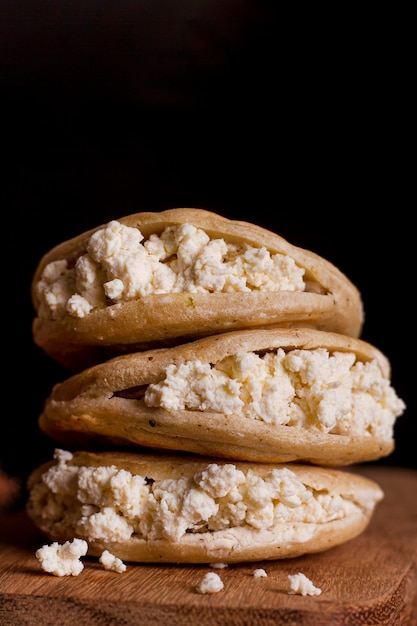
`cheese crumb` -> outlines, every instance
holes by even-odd
[[[308,595],[320,595],[323,591],[319,588],[315,587],[310,579],[306,577],[303,573],[299,572],[298,574],[292,575],[288,575],[289,587],[288,594],[296,594],[305,596]]]
[[[267,577],[267,575],[266,571],[262,568],[258,568],[253,571],[253,577],[256,578]]]
[[[198,593],[205,594],[216,593],[220,591],[224,588],[224,584],[219,575],[213,572],[208,572],[203,578],[200,582],[196,589]]]
[[[74,538],[73,542],[69,541],[63,544],[56,542],[49,545],[44,545],[36,551],[35,555],[40,563],[43,570],[56,576],[67,576],[69,575],[76,576],[80,574],[84,567],[83,563],[80,561],[80,557],[87,555],[88,545],[86,541],[78,538]]]
[[[228,564],[226,563],[211,563],[210,566],[211,567],[215,569],[223,569],[228,567]]]
[[[115,556],[107,550],[104,550],[99,559],[99,562],[103,565],[104,569],[113,571],[118,573],[122,573],[126,571],[126,566],[121,559]]]

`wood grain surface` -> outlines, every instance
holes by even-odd
[[[270,626],[280,624],[295,626],[373,626],[378,625],[417,626],[417,472],[405,468],[385,467],[370,464],[353,469],[379,482],[386,495],[378,507],[368,529],[354,540],[323,553],[291,559],[240,564],[214,570],[207,566],[127,564],[127,571],[121,574],[105,571],[96,559],[84,559],[85,567],[78,577],[56,577],[42,572],[34,554],[35,550],[46,542],[26,517],[23,511],[2,517],[0,524],[0,626],[120,626],[181,625]],[[322,592],[319,596],[288,595],[288,575],[303,571]],[[195,589],[207,571],[217,571],[224,583],[224,589],[219,593],[202,595]],[[254,578],[253,573],[258,566],[266,570],[267,578]]]

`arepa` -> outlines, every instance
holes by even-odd
[[[129,215],[92,229],[53,248],[39,262],[32,280],[32,297],[36,315],[32,325],[34,342],[54,359],[72,371],[78,371],[119,354],[178,344],[227,331],[265,327],[307,326],[357,337],[361,333],[364,317],[361,296],[354,284],[333,264],[313,252],[293,245],[277,234],[255,224],[228,219],[210,211],[190,208],[178,208],[159,212],[146,212]]]
[[[57,449],[53,460],[34,470],[28,481],[29,495],[27,511],[32,520],[44,535],[55,542],[64,542],[78,538],[87,541],[89,555],[99,556],[106,550],[123,561],[165,563],[229,563],[287,558],[324,551],[356,537],[368,526],[376,506],[385,494],[376,483],[356,473],[296,464],[278,465],[251,463],[235,463],[208,458],[123,452],[119,451],[96,453]]]
[[[57,441],[71,447],[99,448],[113,446],[135,446],[178,451],[255,462],[280,462],[301,461],[321,465],[345,465],[378,459],[391,453],[394,447],[394,425],[406,407],[390,383],[390,363],[381,351],[363,340],[314,329],[286,329],[278,328],[236,331],[208,337],[184,344],[123,355],[74,374],[54,386],[44,405],[39,421],[40,429]]]

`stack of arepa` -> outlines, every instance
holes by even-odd
[[[395,422],[406,407],[391,385],[389,360],[377,348],[362,340],[363,308],[360,292],[331,262],[253,223],[230,220],[207,210],[180,208],[165,211],[139,213],[110,221],[53,248],[40,261],[33,278],[34,342],[68,370],[68,378],[53,387],[38,421],[41,430],[57,443],[54,458],[34,470],[29,479],[28,514],[46,537],[58,543],[80,537],[88,543],[88,554],[99,555],[106,549],[121,559],[135,562],[224,563],[284,558],[322,551],[352,539],[366,528],[383,493],[378,485],[347,466],[383,458],[393,451]]]

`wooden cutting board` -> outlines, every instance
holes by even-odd
[[[79,576],[59,578],[42,572],[34,554],[35,550],[46,542],[33,527],[23,512],[3,518],[0,523],[0,626],[156,626],[188,626],[195,624],[202,626],[274,626],[278,624],[312,626],[417,626],[417,472],[409,469],[384,467],[370,464],[354,469],[377,481],[385,491],[385,498],[379,505],[368,529],[360,536],[344,545],[320,554],[272,562],[267,561],[234,565],[216,571],[223,579],[224,589],[217,594],[202,595],[196,592],[196,587],[210,566],[157,565],[127,564],[126,572],[119,574],[103,570],[96,559],[86,559],[84,569]],[[287,576],[302,571],[323,593],[318,596],[288,595]],[[261,566],[267,573],[267,578],[255,578],[252,571]]]

